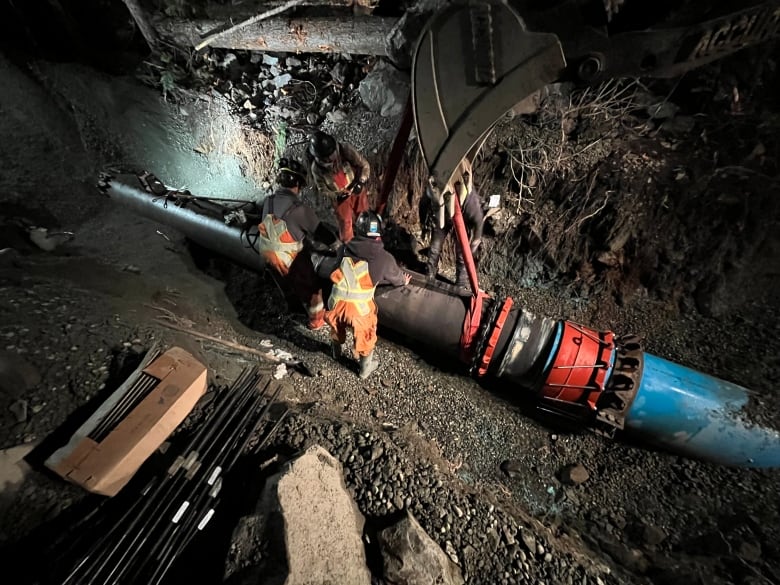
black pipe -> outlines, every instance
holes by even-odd
[[[263,261],[243,236],[241,228],[233,225],[227,225],[219,212],[203,205],[195,209],[193,203],[178,205],[164,196],[155,196],[143,190],[136,175],[120,175],[111,180],[106,192],[109,197],[126,207],[131,211],[152,220],[176,229],[193,241],[244,266],[257,271],[263,267]]]
[[[460,350],[460,338],[470,299],[452,295],[433,284],[429,285],[421,284],[417,278],[405,287],[377,287],[374,299],[377,306],[379,323],[384,327],[413,339],[420,345],[435,349],[439,355],[458,357]]]
[[[459,288],[436,282],[429,282],[422,275],[414,274],[412,282],[406,287],[379,287],[375,295],[380,325],[414,340],[419,345],[435,349],[438,355],[459,358],[463,326],[471,301],[470,295],[464,295]],[[213,251],[256,271],[263,267],[263,260],[249,245],[240,227],[227,225],[213,210],[203,208],[193,209],[177,206],[163,196],[155,196],[143,190],[137,177],[133,175],[119,175],[111,180],[107,192],[108,196],[137,213],[175,228],[194,241]],[[492,364],[494,375],[525,388],[534,387],[543,349],[548,346],[553,321],[549,319],[537,319],[528,313],[515,309],[510,313],[495,349]],[[495,300],[488,297],[483,302],[483,316],[488,313]]]

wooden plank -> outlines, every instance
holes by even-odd
[[[204,12],[208,19],[234,21],[244,20],[267,10],[283,6],[287,0],[254,0],[242,2],[238,5],[209,3],[204,8]],[[379,0],[302,0],[299,6],[311,8],[341,10],[357,6],[357,10],[363,8],[371,12],[375,7]]]
[[[338,17],[333,16],[295,18],[277,17],[248,25],[215,40],[210,46],[238,50],[248,50],[278,52],[345,53],[371,55],[387,55],[386,39],[396,22],[397,18],[366,16]],[[203,20],[187,21],[179,19],[158,20],[157,29],[160,35],[169,37],[175,43],[185,46],[195,46],[211,33],[225,26],[223,21]]]

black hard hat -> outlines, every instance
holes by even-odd
[[[282,186],[288,188],[300,187],[305,185],[306,181],[306,172],[302,164],[294,159],[280,158],[277,174],[277,182]]]
[[[375,237],[379,237],[382,235],[383,227],[382,218],[376,213],[372,211],[364,211],[359,214],[355,222],[355,231],[359,236]]]
[[[309,136],[309,153],[316,159],[322,161],[326,161],[335,153],[337,146],[336,140],[326,132],[318,131]]]

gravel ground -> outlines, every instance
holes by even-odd
[[[188,284],[186,298],[174,295],[176,306],[162,303],[167,289],[150,267],[167,243],[160,238],[136,259],[140,275],[84,260],[79,270],[93,275],[78,285],[61,273],[71,271],[73,258],[26,257],[24,275],[3,279],[2,296],[4,350],[24,356],[38,369],[42,380],[24,396],[4,396],[3,446],[43,437],[110,381],[123,353],[141,351],[159,336],[171,342],[183,341],[149,325],[154,312],[143,304],[164,304],[200,330],[256,346],[263,338],[301,358],[316,375],[311,378],[293,374],[294,394],[285,398],[297,411],[276,440],[294,450],[316,440],[345,463],[348,482],[366,516],[379,519],[405,505],[437,541],[456,556],[472,582],[519,582],[574,583],[603,581],[673,583],[700,574],[709,582],[736,583],[776,579],[778,552],[778,472],[719,468],[602,439],[590,434],[568,433],[542,425],[512,403],[512,392],[493,393],[436,360],[383,338],[377,348],[382,365],[377,376],[361,382],[348,359],[334,365],[327,351],[327,334],[306,332],[301,318],[280,313],[281,294],[260,276],[229,266],[225,292],[220,293],[211,275],[192,273],[183,245],[168,253],[168,265]],[[52,517],[80,495],[60,482],[33,475],[13,500],[12,513],[1,520],[11,542],[42,520]],[[650,345],[652,351],[694,366],[707,365],[706,354],[692,351],[725,324],[694,318],[668,327],[678,332],[673,343]],[[215,371],[228,380],[246,361],[210,347],[200,352]],[[590,477],[580,485],[563,485],[560,471],[572,463],[584,466]],[[745,320],[741,328],[731,329],[734,351],[750,352],[751,323]],[[8,406],[21,398],[29,402],[28,421],[13,423]],[[567,310],[556,299],[537,294],[537,308]],[[581,302],[575,317],[592,317],[592,307]],[[634,316],[653,315],[656,322],[660,311],[652,307]],[[544,549],[529,550],[531,535]],[[756,355],[758,364],[771,357]]]
[[[299,380],[296,400],[307,407],[307,412],[371,423],[375,427],[410,429],[465,486],[518,506],[548,527],[553,535],[579,534],[587,544],[631,575],[627,580],[675,583],[684,575],[706,574],[714,582],[738,582],[759,576],[774,580],[778,521],[777,496],[780,474],[774,470],[727,469],[600,438],[588,433],[570,433],[542,425],[512,403],[513,390],[493,388],[494,394],[457,372],[432,365],[436,356],[420,357],[411,350],[383,339],[377,352],[383,362],[377,378],[362,382],[348,370],[350,362],[335,370],[327,353],[327,336],[305,332],[261,308],[278,304],[280,300],[256,303],[265,294],[278,295],[241,270],[231,276],[228,291],[248,326],[284,337],[297,346],[315,350],[299,354],[318,376]],[[566,302],[551,295],[527,291],[519,297],[540,314],[570,314],[575,319],[624,331],[644,331],[649,335],[648,351],[744,383],[770,404],[777,398],[760,373],[762,364],[775,364],[777,346],[770,344],[757,351],[752,342],[757,333],[753,322],[742,314],[730,323],[692,316],[680,321],[660,319],[670,311],[650,301],[621,309],[604,303]],[[705,340],[721,338],[729,330],[733,359],[752,357],[740,370],[709,370],[713,348]],[[584,466],[590,477],[581,485],[565,485],[561,480],[562,469],[575,463]],[[247,312],[246,298],[233,296],[242,293],[253,300],[254,310]],[[601,312],[606,305],[613,313]]]

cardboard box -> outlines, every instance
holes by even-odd
[[[207,368],[186,351],[177,347],[173,347],[149,363],[142,363],[138,370],[79,428],[67,445],[53,453],[46,461],[46,466],[62,477],[92,492],[109,496],[117,494],[148,458],[186,417],[207,389]],[[105,417],[109,416],[140,376],[142,371],[158,381],[143,399],[98,442],[89,436]]]

